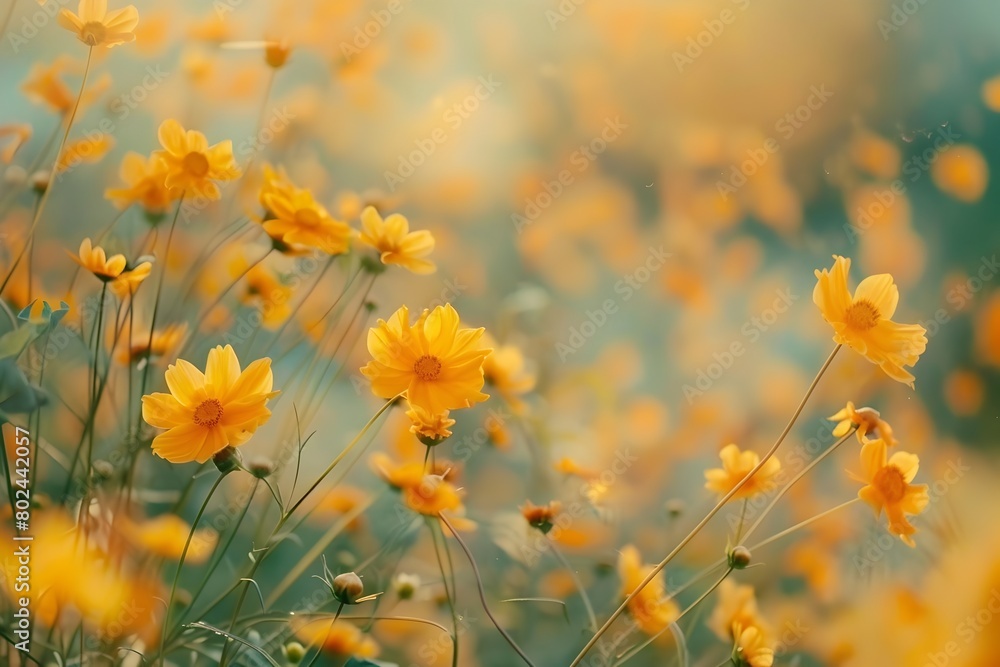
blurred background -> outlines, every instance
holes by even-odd
[[[702,473],[726,442],[762,452],[774,440],[832,346],[831,331],[812,303],[813,273],[839,254],[852,258],[852,285],[871,273],[891,272],[901,291],[898,321],[923,323],[929,339],[912,391],[848,349],[839,354],[789,440],[790,447],[831,442],[827,418],[849,401],[879,409],[906,450],[922,456],[922,481],[935,484],[960,461],[971,470],[915,523],[926,535],[915,552],[895,544],[872,560],[865,549],[885,531],[862,509],[775,546],[751,577],[776,624],[798,620],[810,629],[778,659],[786,664],[923,665],[1000,583],[996,546],[997,437],[1000,433],[1000,297],[997,293],[1000,197],[990,178],[1000,153],[1000,15],[992,2],[915,0],[803,3],[792,0],[514,0],[468,3],[421,0],[136,3],[141,14],[136,43],[97,53],[90,77],[95,94],[75,121],[73,137],[94,137],[93,151],[61,176],[40,229],[38,293],[57,296],[72,268],[63,251],[104,228],[117,212],[102,194],[116,184],[123,154],[157,149],[156,127],[170,116],[218,141],[231,138],[238,163],[253,166],[239,183],[178,228],[178,265],[221,225],[255,210],[261,162],[276,163],[354,227],[363,204],[402,214],[437,238],[433,277],[388,272],[371,293],[374,318],[451,301],[469,326],[485,326],[496,340],[522,350],[537,383],[513,417],[493,400],[458,424],[451,457],[462,462],[469,516],[481,525],[471,541],[497,598],[565,597],[573,624],[543,604],[501,604],[505,624],[543,664],[565,664],[586,636],[574,590],[551,558],[529,563],[519,556],[518,504],[574,496],[565,461],[601,471],[625,451],[634,458],[600,503],[561,538],[604,614],[618,601],[617,549],[632,542],[654,563],[714,501],[702,487]],[[8,242],[26,231],[32,199],[17,188],[60,120],[28,85],[59,58],[70,90],[77,90],[85,52],[47,13],[64,2],[14,2],[2,47],[0,125],[30,124],[31,136],[10,160],[3,197],[13,202],[0,226]],[[307,453],[320,468],[377,405],[362,381],[336,385],[312,426],[325,444]],[[795,502],[772,518],[773,532],[852,497],[857,488],[842,472],[859,464],[845,452],[795,488]],[[396,527],[392,503],[380,500],[358,533],[333,543],[330,562],[358,562]],[[474,628],[463,664],[512,664],[469,588],[459,588]],[[451,651],[417,658],[412,629],[383,624],[373,631],[392,659],[445,665]],[[719,554],[726,527],[693,545],[667,581],[670,587]],[[986,628],[952,664],[994,665],[999,631]],[[285,40],[292,49],[287,64],[271,76],[259,40]],[[407,420],[392,418],[372,445],[399,454]],[[435,578],[425,543],[414,543],[399,566]],[[146,233],[141,213],[128,211],[115,231],[126,244]],[[267,457],[280,437],[278,419],[246,449]],[[382,486],[362,463],[347,480],[363,494]],[[368,357],[362,342],[341,359],[354,381]],[[224,340],[222,328],[198,334],[195,357]],[[698,665],[715,665],[726,656],[721,644],[694,653]],[[184,475],[166,465],[148,484],[168,488]],[[712,646],[702,618],[692,623],[692,647]],[[660,665],[673,649],[653,649],[633,662]],[[295,371],[294,357],[275,370],[278,384]],[[416,614],[441,614],[439,606],[418,599]],[[495,410],[502,427],[479,437]],[[379,575],[388,582],[396,564],[379,562]],[[308,594],[305,577],[286,597]]]

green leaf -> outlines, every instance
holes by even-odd
[[[47,397],[44,391],[29,382],[24,374],[17,366],[14,358],[0,358],[0,411],[10,414],[29,413],[34,411],[47,402]]]
[[[16,359],[33,340],[58,324],[69,311],[69,305],[61,301],[59,310],[52,310],[47,302],[43,302],[41,313],[41,322],[30,322],[30,315],[34,302],[18,312],[17,319],[26,323],[0,337],[0,360],[11,358]]]

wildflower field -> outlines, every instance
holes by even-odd
[[[294,3],[236,0],[0,0],[0,428],[0,665],[39,666],[629,667],[996,667],[1000,662],[1000,228],[1000,198],[989,174],[1000,160],[1000,11],[991,2],[738,0],[304,0]]]

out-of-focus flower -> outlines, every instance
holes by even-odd
[[[81,243],[77,256],[70,253],[73,259],[85,269],[89,271],[103,282],[109,282],[119,277],[126,268],[127,261],[124,255],[117,254],[107,258],[104,248],[97,246],[93,246],[90,238],[85,238]]]
[[[940,153],[931,164],[931,174],[933,182],[943,192],[963,202],[972,203],[981,199],[987,187],[989,179],[989,169],[986,161],[981,152],[972,145],[965,144],[952,146]]]
[[[245,274],[246,287],[242,299],[244,303],[252,304],[259,302],[262,313],[262,322],[265,327],[272,328],[276,327],[286,320],[291,314],[292,289],[268,268],[258,263]],[[237,276],[242,273],[242,269],[237,269],[238,266],[245,266],[245,259],[239,258],[230,267],[230,272]]]
[[[319,619],[301,622],[294,629],[295,634],[308,645],[321,647],[323,651],[344,657],[351,656],[363,658],[375,658],[379,652],[379,647],[373,639],[346,620]]]
[[[724,496],[739,483],[760,461],[759,455],[752,451],[741,452],[737,445],[729,444],[719,452],[723,467],[705,471],[706,488]],[[780,461],[772,456],[757,473],[734,495],[733,499],[749,498],[759,493],[769,491],[775,484],[774,479],[781,467]]]
[[[707,621],[707,625],[718,638],[724,641],[731,641],[737,637],[736,627],[758,627],[768,633],[769,629],[759,611],[753,586],[747,585],[738,585],[730,579],[724,579],[717,589],[717,601],[712,613]]]
[[[199,195],[211,200],[219,200],[221,193],[215,181],[229,181],[239,177],[240,171],[234,160],[232,142],[228,140],[209,146],[205,135],[198,131],[186,130],[174,119],[168,119],[161,124],[158,131],[158,136],[163,149],[154,152],[154,156],[161,157],[167,165],[166,188],[176,188],[183,191],[184,195]]]
[[[912,536],[917,529],[908,522],[906,515],[920,514],[929,502],[928,485],[910,485],[918,470],[920,460],[916,455],[900,451],[887,458],[887,446],[883,440],[875,439],[862,446],[861,454],[862,476],[852,475],[856,480],[866,483],[857,496],[874,509],[877,517],[885,511],[889,520],[889,531],[898,536],[909,546],[915,546]]]
[[[524,404],[521,396],[534,388],[536,380],[534,373],[528,370],[524,356],[520,348],[513,345],[498,345],[489,334],[485,332],[482,346],[492,348],[492,352],[485,358],[483,367],[486,382],[495,387],[500,395],[516,410],[523,410]]]
[[[270,237],[285,244],[300,245],[316,248],[330,255],[339,255],[348,251],[351,229],[346,223],[333,219],[325,208],[316,202],[311,193],[307,189],[291,188],[277,188],[272,186],[272,190],[261,195],[261,200],[271,219],[264,220],[263,227]]]
[[[557,501],[553,501],[545,505],[540,506],[534,505],[530,500],[520,507],[521,514],[531,527],[535,528],[546,534],[551,530],[558,515],[561,510],[561,504]]]
[[[123,298],[134,295],[140,284],[150,275],[152,268],[151,262],[147,261],[143,261],[134,267],[128,268],[118,275],[110,284],[111,289],[119,298]]]
[[[409,509],[426,516],[436,516],[443,512],[460,510],[462,506],[461,492],[456,487],[439,475],[428,474],[417,484],[408,486],[402,489],[402,500]]]
[[[737,627],[737,633],[735,641],[735,658],[737,667],[772,667],[774,659],[774,649],[768,645],[767,639],[758,627],[751,626],[747,627]]]
[[[857,427],[856,435],[859,441],[863,444],[869,440],[868,436],[873,434],[878,438],[884,440],[889,448],[898,444],[894,437],[891,426],[880,417],[880,413],[872,408],[864,407],[856,409],[853,402],[849,401],[844,408],[827,419],[838,422],[832,432],[833,436],[839,438],[848,433],[852,426]]]
[[[124,184],[122,188],[110,188],[105,191],[105,197],[111,200],[119,210],[135,204],[141,205],[148,213],[156,215],[164,213],[172,201],[180,198],[182,191],[177,188],[170,188],[165,185],[168,172],[167,164],[162,157],[155,155],[146,158],[136,152],[128,152],[123,159],[120,170],[120,177]]]
[[[859,131],[852,138],[849,144],[849,153],[852,160],[857,166],[875,177],[885,179],[892,179],[898,175],[902,161],[900,151],[896,145],[884,138],[868,131]]]
[[[380,477],[395,489],[400,490],[413,486],[419,485],[427,472],[447,479],[454,478],[454,469],[449,462],[440,459],[430,471],[426,470],[423,462],[419,460],[404,461],[400,463],[395,461],[385,454],[380,452],[372,455],[371,460],[372,467]]]
[[[10,137],[6,146],[0,152],[0,159],[6,164],[10,164],[18,150],[29,140],[32,135],[32,129],[31,125],[25,124],[7,124],[0,127],[0,138]]]
[[[285,65],[291,52],[291,47],[285,40],[279,41],[268,41],[264,49],[265,57],[265,61],[271,68],[278,69]]]
[[[144,360],[158,359],[168,356],[180,346],[187,332],[187,323],[169,325],[160,330],[153,331],[151,337],[148,327],[135,326],[135,332],[132,336],[131,345],[127,341],[120,349],[116,356],[120,363],[134,363]],[[127,335],[127,326],[122,328],[123,335]]]
[[[153,438],[152,447],[155,454],[173,463],[204,462],[228,446],[243,445],[260,426],[267,422],[271,414],[265,403],[279,392],[272,391],[273,380],[269,358],[256,360],[241,372],[240,364],[232,346],[216,347],[209,352],[205,373],[181,358],[166,370],[165,377],[170,393],[153,393],[142,397],[143,419],[152,426],[169,430]]]
[[[639,629],[649,635],[657,635],[677,619],[679,612],[677,605],[668,597],[661,577],[656,577],[639,592],[628,605],[628,610]],[[649,573],[653,569],[653,565],[643,565],[639,551],[633,545],[626,545],[620,552],[618,562],[618,573],[622,583],[620,594],[623,598],[632,593]]]
[[[428,230],[410,232],[408,219],[399,214],[393,214],[384,219],[374,207],[368,206],[361,213],[362,230],[359,236],[361,242],[374,248],[379,252],[382,263],[399,265],[416,274],[428,274],[436,271],[436,263],[423,258],[434,250],[435,239]]]
[[[448,411],[441,413],[433,414],[418,406],[413,406],[405,413],[411,420],[410,431],[422,439],[427,445],[427,441],[439,441],[449,437],[453,434],[449,429],[455,424],[455,420],[449,418]]]
[[[75,102],[75,95],[60,77],[68,70],[72,61],[69,57],[60,57],[49,65],[38,63],[32,66],[27,78],[22,85],[22,90],[31,101],[43,104],[51,108],[55,112],[63,114],[68,113]]]
[[[898,324],[890,319],[895,312],[898,301],[898,291],[889,273],[867,277],[860,283],[852,296],[848,289],[848,274],[851,263],[850,259],[835,255],[832,270],[816,270],[817,283],[812,296],[823,317],[834,329],[834,341],[848,346],[879,366],[890,377],[912,387],[914,378],[904,367],[914,365],[925,350],[927,341],[924,327],[917,325]]]
[[[138,12],[135,6],[129,5],[121,9],[107,12],[107,0],[80,0],[77,15],[67,9],[62,9],[58,16],[58,22],[64,28],[74,33],[80,41],[91,47],[100,46],[111,47],[135,40],[134,31],[139,22]]]
[[[108,133],[100,133],[99,137],[80,139],[68,142],[56,164],[55,170],[56,174],[74,167],[81,163],[96,163],[106,155],[114,146],[114,140]]]
[[[174,560],[180,559],[192,527],[175,514],[164,514],[157,517],[139,522],[127,520],[122,522],[121,531],[131,543],[144,550],[155,555]],[[217,544],[218,534],[211,528],[196,529],[191,539],[185,558],[185,563],[194,565],[204,563],[211,554]]]
[[[339,484],[321,497],[312,516],[328,522],[330,515],[339,516],[353,511],[367,501],[369,494],[360,488],[343,484]],[[347,530],[356,530],[362,524],[362,516],[357,516],[346,525]]]
[[[439,414],[448,410],[468,407],[489,397],[481,391],[484,383],[483,362],[491,350],[478,347],[484,329],[460,328],[459,315],[449,303],[432,311],[424,310],[414,325],[410,323],[408,307],[403,306],[387,321],[381,320],[368,332],[367,347],[373,359],[360,370],[370,380],[373,394],[387,399],[404,393],[410,404],[419,407],[432,414]]]

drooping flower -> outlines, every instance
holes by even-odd
[[[209,352],[204,374],[188,361],[180,359],[166,370],[165,377],[170,393],[153,393],[142,397],[143,419],[152,426],[169,430],[153,438],[152,446],[155,454],[173,463],[204,462],[228,446],[242,446],[272,415],[265,403],[279,392],[272,391],[273,380],[269,358],[256,360],[243,371],[232,346],[216,347]]]
[[[405,413],[411,420],[410,431],[427,442],[439,441],[449,437],[453,434],[449,429],[455,424],[455,420],[449,418],[448,410],[442,413],[433,414],[418,406],[411,406],[410,410]]]
[[[917,529],[907,520],[907,515],[916,515],[923,511],[929,502],[928,485],[911,485],[919,467],[919,459],[916,455],[901,451],[895,452],[891,458],[887,458],[887,445],[882,439],[875,439],[863,445],[861,452],[862,476],[850,475],[858,481],[865,482],[866,486],[859,490],[858,497],[872,507],[879,518],[884,510],[889,520],[889,531],[911,547],[915,546],[912,536]]]
[[[134,295],[139,286],[151,274],[152,264],[148,261],[143,261],[130,269],[126,264],[126,269],[110,282],[110,286],[112,290],[119,298],[123,298]]]
[[[431,414],[439,414],[449,410],[468,407],[489,397],[481,391],[484,383],[483,362],[490,350],[478,347],[484,329],[460,328],[459,316],[451,304],[422,312],[415,324],[410,324],[408,307],[403,306],[387,321],[381,320],[369,332],[367,342],[368,349],[373,358],[360,372],[370,379],[373,394],[388,399],[404,393],[410,405],[419,407]]]
[[[656,577],[638,593],[628,605],[628,610],[639,629],[649,635],[656,635],[665,629],[679,617],[679,610],[675,602],[667,596],[662,578]],[[620,595],[625,597],[634,591],[654,567],[650,565],[643,565],[638,549],[631,545],[627,545],[620,552],[618,562],[618,573],[622,583]]]
[[[167,165],[166,188],[179,188],[186,196],[199,195],[211,200],[217,200],[222,196],[215,181],[230,181],[239,176],[240,171],[234,160],[232,142],[228,140],[209,146],[205,135],[198,131],[186,130],[174,119],[169,119],[160,124],[158,135],[163,150],[154,151],[153,156],[161,157]]]
[[[913,366],[925,350],[927,342],[924,328],[915,324],[900,324],[891,320],[898,304],[898,290],[889,274],[881,274],[867,277],[860,283],[852,296],[848,288],[848,274],[851,263],[850,259],[835,255],[833,269],[815,272],[817,283],[812,296],[823,317],[834,329],[834,341],[848,346],[879,366],[889,377],[912,387],[914,378],[904,367]]]
[[[272,238],[289,245],[300,245],[318,249],[330,255],[344,254],[348,250],[351,231],[348,225],[331,217],[327,210],[317,202],[308,190],[296,188],[276,188],[262,195],[262,202],[271,219],[263,221],[264,229]]]
[[[123,254],[117,254],[107,258],[104,248],[97,246],[93,246],[89,236],[82,241],[77,255],[69,254],[73,259],[85,269],[89,271],[103,282],[109,282],[119,277],[126,268],[127,260]]]
[[[852,426],[858,427],[856,433],[859,441],[863,444],[869,440],[868,436],[873,434],[877,437],[885,441],[888,447],[896,446],[897,442],[893,436],[892,428],[888,423],[881,419],[879,411],[866,407],[856,409],[853,402],[849,401],[844,408],[827,419],[838,422],[832,432],[833,436],[839,438],[848,433]]]
[[[91,47],[100,46],[111,47],[135,40],[134,31],[139,21],[138,12],[135,6],[129,5],[121,9],[107,12],[107,0],[80,0],[77,15],[67,9],[62,9],[58,16],[58,22],[64,28],[74,33],[80,41]]]
[[[134,204],[140,204],[146,212],[155,215],[163,214],[171,203],[181,197],[181,189],[166,187],[166,181],[168,170],[167,164],[162,157],[154,154],[148,158],[134,152],[129,152],[124,156],[120,169],[120,177],[124,184],[122,188],[110,188],[105,191],[105,197],[111,200],[117,208],[123,209]]]
[[[361,213],[362,230],[358,238],[361,242],[374,248],[379,252],[382,263],[399,265],[416,274],[428,274],[436,271],[436,263],[423,258],[434,250],[435,240],[429,231],[425,230],[410,232],[408,219],[399,214],[393,214],[384,219],[374,207],[368,206]]]
[[[737,445],[729,444],[719,452],[723,467],[705,471],[706,488],[721,495],[727,494],[755,467],[760,463],[760,457],[756,452],[750,451],[741,452]],[[732,499],[744,499],[772,489],[775,483],[774,479],[781,467],[780,461],[772,456],[757,473],[734,495]]]

